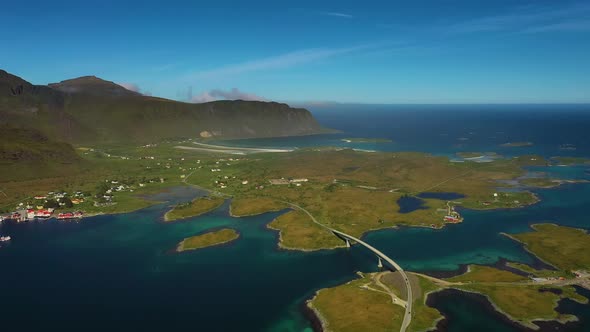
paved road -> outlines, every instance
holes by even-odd
[[[327,226],[317,221],[314,216],[305,209],[298,205],[288,202],[284,202],[291,206],[307,214],[311,218],[313,222],[339,236],[362,245],[374,253],[392,267],[399,271],[404,280],[407,291],[407,303],[405,310],[404,318],[399,332],[405,332],[411,321],[411,314],[413,299],[411,284],[407,275],[403,269],[397,263],[380,251],[367,243],[357,238]]]

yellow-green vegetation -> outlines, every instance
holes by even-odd
[[[275,211],[279,211],[283,209],[287,208],[287,205],[274,199],[266,197],[240,197],[242,198],[233,199],[231,203],[231,214],[238,217],[243,216],[247,216],[261,214],[266,212]]]
[[[533,268],[528,265],[520,263],[512,262],[507,262],[507,266],[514,268],[534,276],[537,277],[549,278],[547,277],[557,278],[564,275],[562,271],[554,270],[550,270],[544,269],[538,270]]]
[[[590,251],[590,236],[585,230],[550,224],[536,224],[531,227],[536,231],[525,233],[507,235],[510,237],[524,244],[527,250],[531,252],[544,261],[564,271],[579,270],[586,270],[590,269],[590,255],[586,254]]]
[[[529,279],[527,278],[508,271],[502,270],[487,266],[474,265],[470,265],[467,272],[461,275],[447,279],[448,281],[453,282],[514,282],[525,281]]]
[[[411,273],[409,275],[417,278],[419,283],[419,292],[416,292],[417,289],[413,289],[414,301],[412,309],[412,319],[407,331],[428,331],[435,327],[436,323],[444,317],[438,310],[427,305],[426,302],[430,293],[436,292],[442,289],[441,287],[423,276]]]
[[[503,313],[513,320],[525,326],[534,328],[535,326],[531,321],[542,319],[550,320],[567,321],[573,318],[571,315],[563,315],[554,310],[559,300],[566,297],[575,292],[573,289],[559,295],[549,291],[547,287],[535,285],[502,284],[484,283],[470,283],[453,287],[467,291],[480,293],[486,296],[498,311]],[[559,288],[560,289],[572,288],[570,286]]]
[[[177,245],[176,251],[179,252],[198,249],[222,244],[230,242],[235,240],[239,238],[239,233],[232,229],[225,228],[220,230],[210,232],[187,238],[186,238]]]
[[[542,158],[501,159],[488,163],[478,163],[472,162],[454,163],[445,157],[437,157],[422,153],[370,153],[354,151],[349,149],[319,148],[298,150],[288,153],[262,153],[231,160],[225,156],[220,163],[200,163],[204,167],[192,173],[187,182],[203,187],[214,189],[230,195],[238,202],[242,198],[256,197],[295,203],[306,209],[322,223],[352,235],[359,236],[370,230],[389,228],[399,225],[430,227],[441,227],[444,223],[443,219],[446,202],[434,199],[426,200],[427,209],[420,209],[407,214],[399,213],[398,199],[405,194],[417,194],[423,192],[454,192],[466,195],[461,204],[466,207],[480,209],[520,207],[535,202],[537,198],[529,192],[517,193],[501,193],[497,198],[493,195],[498,185],[497,180],[509,180],[525,174],[521,166],[544,162]],[[290,241],[288,247],[316,249],[323,240],[321,233],[311,232],[318,238],[300,237],[289,239],[290,235],[298,232],[285,232],[282,236],[282,241]],[[288,222],[275,223],[273,227],[286,227]],[[255,212],[264,212],[261,208]],[[218,183],[223,182],[223,189]]]
[[[323,289],[317,292],[313,299],[308,302],[308,306],[314,310],[319,317],[325,330],[339,332],[376,331],[395,331],[400,329],[405,310],[402,306],[393,304],[392,298],[388,293],[373,281],[374,274],[369,274],[345,284],[331,288]]]
[[[533,321],[541,319],[550,320],[555,320],[563,322],[575,318],[570,315],[563,315],[555,311],[560,299],[569,298],[585,304],[588,300],[577,293],[573,287],[556,283],[544,284],[536,283],[516,274],[490,267],[472,265],[467,273],[445,280],[443,286],[470,292],[475,292],[486,296],[495,308],[512,320],[524,326],[535,328]],[[513,266],[522,269],[531,268],[522,264]]]
[[[221,206],[224,202],[224,198],[212,196],[213,197],[202,197],[195,199],[191,202],[176,205],[173,209],[167,212],[164,217],[165,221],[174,221],[179,219],[183,219],[191,217],[195,217],[211,211]]]
[[[280,216],[271,222],[267,227],[279,231],[280,240],[279,244],[282,248],[289,249],[314,250],[343,246],[344,242],[328,231],[315,223],[303,212],[298,210],[294,210]]]

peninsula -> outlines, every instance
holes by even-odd
[[[179,204],[175,206],[169,211],[165,214],[164,219],[167,222],[198,216],[216,209],[224,203],[224,199],[221,197],[202,197],[196,199],[191,202]]]

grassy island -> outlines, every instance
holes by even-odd
[[[551,161],[559,165],[569,165],[567,166],[574,165],[579,165],[590,164],[590,159],[586,158],[578,157],[555,157],[551,158]]]
[[[391,143],[392,141],[393,140],[382,138],[344,138],[340,140],[347,143]]]
[[[507,235],[510,237],[524,244],[526,249],[544,261],[563,271],[584,270],[590,271],[590,255],[586,254],[590,251],[590,236],[585,230],[550,224],[537,224],[532,226],[534,232]]]
[[[502,144],[500,145],[503,147],[527,147],[535,145],[531,142],[523,141],[519,142],[510,142]]]
[[[177,245],[176,251],[181,252],[189,250],[194,250],[209,247],[226,243],[233,241],[239,238],[239,233],[232,229],[225,228],[220,230],[210,232],[187,238],[186,238]]]
[[[195,217],[211,211],[219,207],[224,203],[224,199],[221,197],[202,197],[194,200],[192,202],[179,204],[165,214],[164,219],[168,222],[191,217]]]

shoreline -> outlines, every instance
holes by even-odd
[[[514,318],[499,308],[491,299],[488,295],[477,291],[467,290],[453,287],[449,287],[441,290],[448,289],[452,289],[457,291],[466,293],[471,294],[476,294],[484,297],[489,304],[496,312],[504,317],[509,321],[517,326],[527,328],[534,331],[539,331],[540,327],[533,322],[538,321],[545,321],[556,322],[562,324],[569,322],[574,322],[579,320],[578,316],[572,315],[562,315],[567,317],[565,318],[557,318],[553,319],[549,318],[535,318],[524,321],[520,321]],[[554,310],[558,307],[559,303],[562,299],[557,299],[554,303]]]
[[[527,245],[525,243],[514,237],[510,234],[504,232],[500,232],[499,234],[508,238],[520,244],[523,250],[524,250],[531,255],[540,261],[556,270],[557,272],[560,269],[549,262],[540,257],[529,249]],[[559,225],[552,223],[548,223],[546,224],[551,224],[556,226],[560,226]],[[531,228],[535,231],[534,225],[531,225]]]
[[[499,319],[516,328],[525,330],[526,331],[544,331],[546,330],[542,327],[533,322],[545,322],[563,325],[572,322],[580,321],[578,317],[570,314],[563,318],[550,319],[544,318],[532,319],[528,321],[518,321],[497,307],[497,305],[485,294],[475,291],[471,291],[460,289],[453,287],[446,287],[428,293],[425,300],[427,306],[438,310],[436,307],[436,296],[444,296],[439,293],[446,292],[450,292],[455,293],[460,296],[470,296],[482,306],[484,310],[495,316],[494,318]],[[450,321],[448,316],[439,311],[443,317],[437,322],[435,331],[445,331],[445,328]],[[563,299],[557,299],[555,302],[555,310]],[[563,315],[557,311],[560,315]]]

